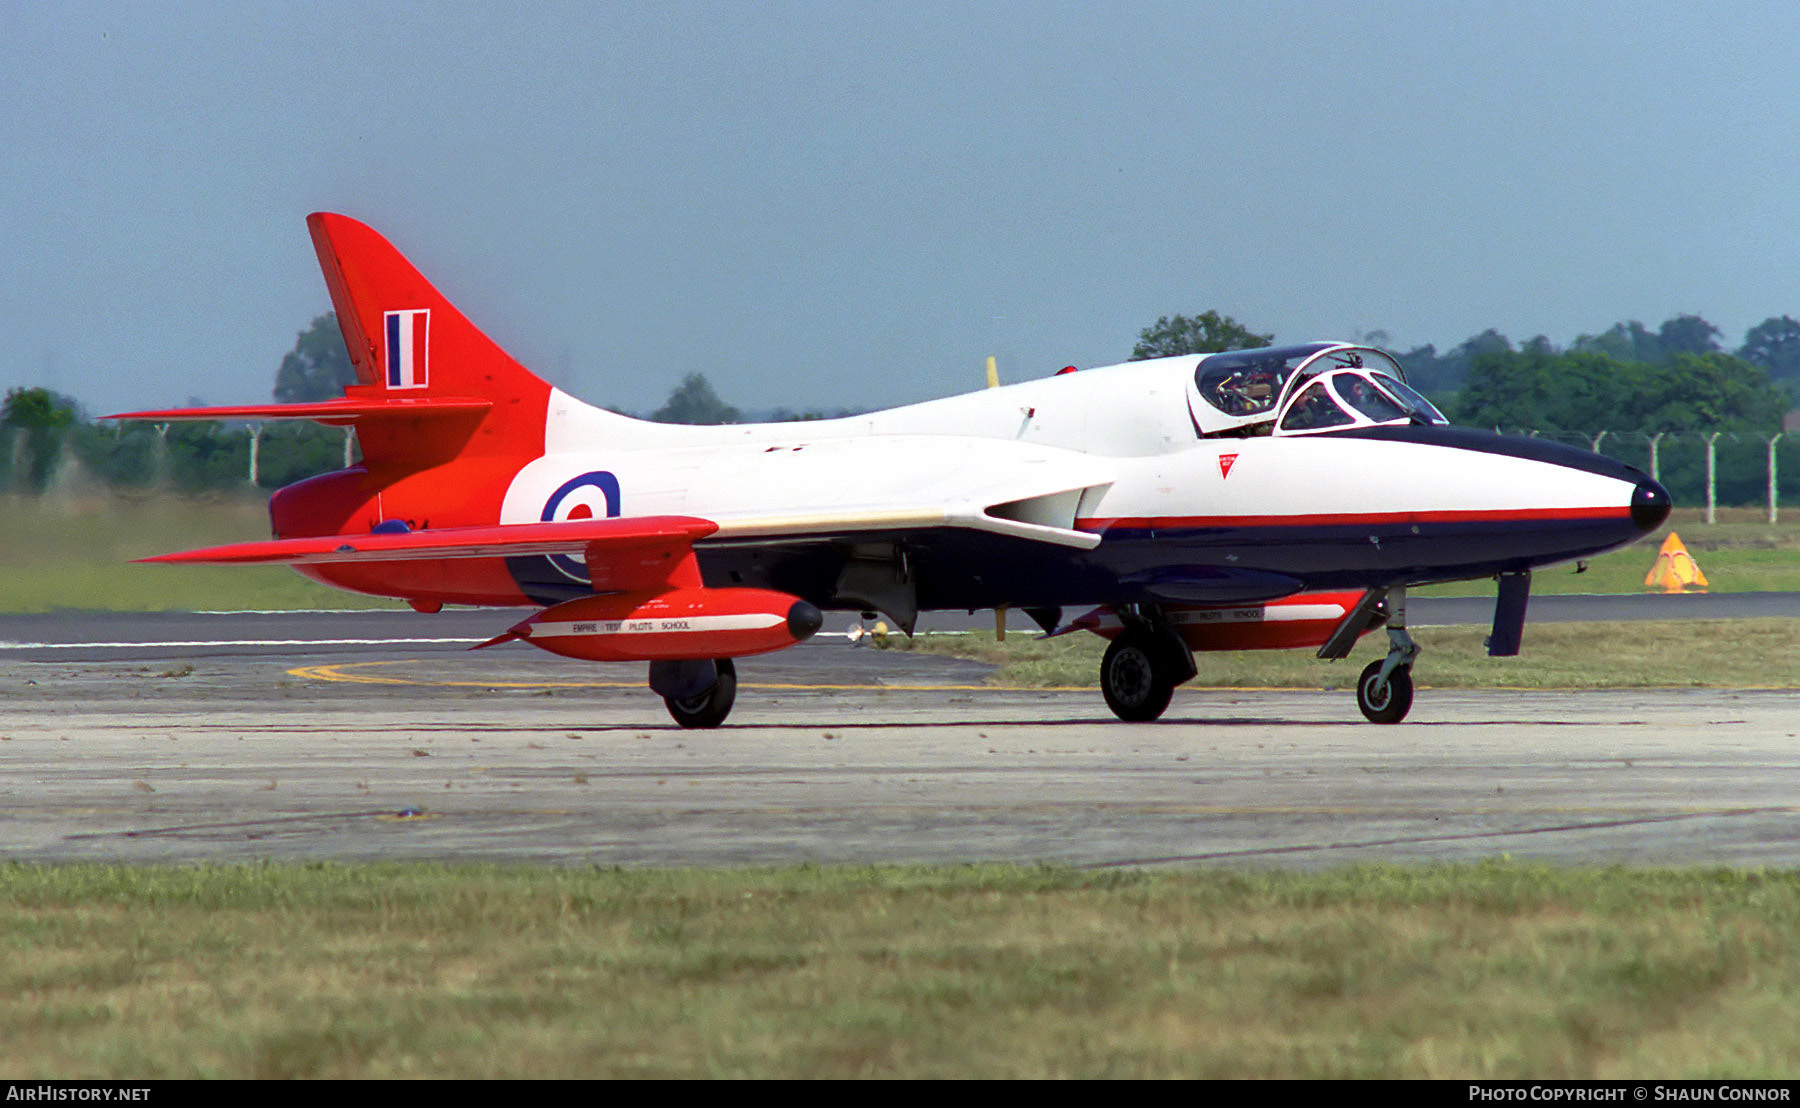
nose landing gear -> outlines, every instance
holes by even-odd
[[[1357,705],[1367,720],[1377,723],[1395,723],[1404,718],[1410,709],[1413,699],[1413,687],[1409,666],[1398,666],[1385,676],[1381,672],[1387,665],[1387,661],[1377,661],[1369,664],[1361,673],[1356,690]]]
[[[1410,669],[1420,650],[1405,628],[1405,589],[1391,589],[1387,598],[1388,616],[1386,627],[1390,645],[1387,657],[1371,663],[1360,673],[1356,688],[1357,706],[1368,721],[1378,723],[1397,723],[1407,715],[1413,702],[1413,686]]]

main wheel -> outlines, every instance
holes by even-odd
[[[1379,688],[1379,675],[1383,662],[1377,661],[1369,664],[1361,673],[1356,690],[1357,705],[1368,721],[1379,723],[1397,723],[1408,714],[1413,700],[1413,685],[1410,675],[1410,667],[1399,666],[1390,674],[1385,688]]]
[[[1152,639],[1147,635],[1126,633],[1115,639],[1105,653],[1101,666],[1101,688],[1108,707],[1121,719],[1130,722],[1152,721],[1161,716],[1170,701],[1175,683],[1167,666],[1160,664],[1161,658]]]
[[[664,697],[665,703],[672,718],[683,728],[696,729],[719,727],[728,715],[734,703],[736,686],[734,662],[727,658],[715,660],[717,678],[713,686],[701,693],[689,698]]]

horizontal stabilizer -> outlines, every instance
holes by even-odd
[[[447,397],[384,399],[347,397],[328,401],[283,404],[226,406],[138,411],[108,415],[100,418],[114,420],[192,421],[203,420],[235,421],[308,419],[328,424],[340,425],[373,419],[411,418],[477,415],[491,409],[493,402],[483,398]]]

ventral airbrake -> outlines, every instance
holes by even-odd
[[[1125,721],[1154,721],[1196,669],[1196,651],[1314,647],[1321,658],[1344,658],[1361,634],[1385,629],[1389,651],[1360,674],[1355,697],[1367,719],[1395,723],[1409,712],[1417,647],[1405,628],[1405,591],[1434,582],[1498,578],[1490,654],[1519,651],[1532,569],[1617,548],[1660,525],[1671,508],[1666,490],[1643,473],[1595,453],[1449,425],[1388,354],[1367,345],[1331,342],[1150,360],[1075,372],[874,413],[827,421],[703,427],[645,423],[585,404],[536,377],[484,335],[375,230],[343,215],[318,213],[307,221],[357,378],[341,398],[311,403],[132,412],[127,419],[305,419],[355,428],[361,463],[280,489],[269,503],[274,538],[147,559],[176,564],[280,563],[341,590],[403,599],[422,613],[455,604],[538,608],[485,645],[515,640],[575,659],[648,662],[648,683],[682,727],[719,726],[736,699],[735,659],[790,647],[817,632],[826,610],[881,611],[910,634],[920,611],[1023,609],[1050,635],[1086,631],[1109,638],[1099,677],[1106,704]]]

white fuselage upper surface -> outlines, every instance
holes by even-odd
[[[1009,515],[1067,529],[1130,460],[1191,449],[1197,442],[1184,391],[1197,357],[1133,363],[1017,384],[853,417],[784,423],[713,426],[660,425],[615,415],[553,389],[548,408],[544,455],[520,471],[506,497],[501,520],[508,523],[567,517],[570,511],[600,515],[691,514],[717,520],[746,512],[811,519],[823,512],[867,517],[937,505],[979,513],[992,505],[1034,501]],[[591,486],[558,492],[592,474]]]
[[[906,435],[966,437],[1023,442],[1110,457],[1132,457],[1184,449],[1197,440],[1187,398],[1198,355],[1129,363],[1071,373],[846,418],[798,422],[697,427],[648,423],[594,408],[558,390],[551,391],[545,448],[549,452],[592,449],[599,445],[625,449],[742,445]]]
[[[701,427],[649,424],[596,409],[556,391],[550,401],[545,455],[520,471],[505,500],[503,523],[608,515],[680,514],[723,520],[747,513],[810,521],[823,514],[879,520],[884,512],[915,520],[928,505],[943,505],[966,520],[1003,504],[1000,514],[1050,527],[1104,529],[1104,521],[1234,520],[1576,510],[1629,503],[1632,482],[1542,461],[1415,443],[1329,435],[1200,438],[1185,393],[1196,357],[1154,360],[1074,373],[845,419],[773,424]]]

